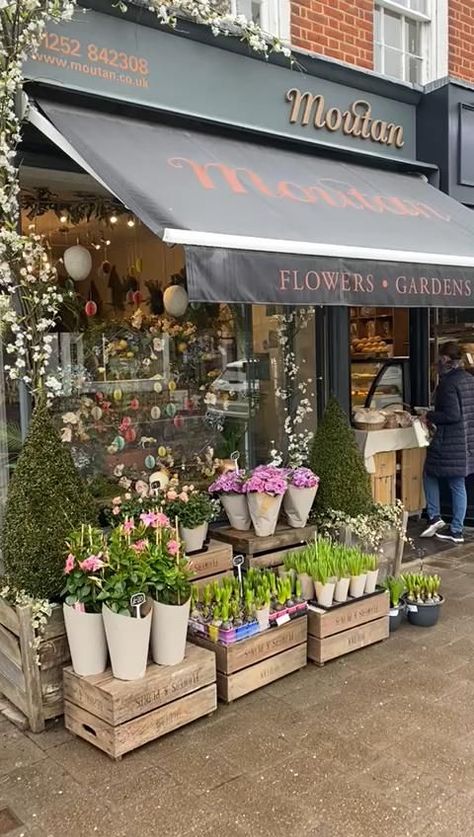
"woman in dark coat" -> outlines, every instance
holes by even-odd
[[[429,523],[421,537],[430,537],[434,535],[438,538],[456,543],[464,543],[463,528],[467,505],[465,477],[474,472],[474,378],[461,367],[461,351],[457,343],[449,341],[441,346],[438,364],[439,384],[436,391],[434,409],[426,414],[426,420],[435,432],[427,452],[424,473],[424,486]],[[439,479],[446,479],[450,488],[452,503],[452,521],[449,527],[441,520]]]

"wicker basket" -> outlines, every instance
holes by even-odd
[[[354,425],[356,429],[364,431],[380,430],[385,427],[385,421],[381,421],[376,423],[363,422],[359,421],[354,421]]]

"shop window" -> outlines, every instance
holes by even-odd
[[[374,62],[375,70],[389,77],[411,83],[424,84],[432,80],[446,76],[448,71],[447,51],[448,47],[448,0],[378,0],[375,5],[374,17]]]
[[[278,37],[285,41],[289,41],[290,35],[290,7],[289,0],[230,0],[231,12],[236,15],[241,14],[245,16],[248,20],[252,20],[258,24],[265,32]]]
[[[188,303],[184,251],[178,247],[168,247],[86,176],[24,169],[22,176],[22,228],[43,235],[52,261],[57,266],[60,282],[72,286],[72,298],[62,313],[54,338],[50,373],[58,376],[62,390],[52,405],[63,443],[69,446],[79,469],[92,483],[99,497],[131,485],[148,484],[151,475],[164,470],[186,474],[186,480],[209,482],[218,459],[227,459],[238,450],[242,466],[266,462],[274,445],[284,453],[288,442],[285,418],[305,396],[314,401],[314,315],[311,309],[299,314],[282,336],[283,309],[254,306]],[[73,283],[69,277],[72,247],[86,250],[86,277],[79,273]],[[18,392],[7,390],[4,398],[13,433],[20,421]],[[297,431],[313,430],[313,409],[305,411]],[[297,360],[289,387],[287,358],[294,355]]]

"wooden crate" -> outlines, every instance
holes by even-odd
[[[233,574],[232,562],[233,554],[232,547],[228,544],[211,539],[206,550],[191,556],[190,560],[195,574],[192,583],[200,587],[210,582]]]
[[[63,668],[71,660],[65,630],[62,607],[55,605],[42,635],[38,650],[35,649],[35,637],[32,621],[32,606],[14,606],[0,598],[0,692],[18,709],[24,714],[32,731],[37,732],[44,730],[46,720],[63,714]]]
[[[426,454],[426,448],[403,449],[400,454],[401,490],[401,500],[406,511],[410,514],[421,513],[425,506],[425,499],[423,485],[423,471]]]
[[[395,502],[396,496],[396,452],[382,452],[374,455],[375,469],[375,473],[370,475],[371,489],[374,502],[387,505],[391,505]]]
[[[244,554],[246,568],[253,567],[272,567],[276,568],[282,564],[286,553],[303,549],[308,541],[313,540],[316,534],[316,526],[311,525],[298,529],[279,524],[274,535],[266,537],[258,537],[253,530],[246,532],[239,531],[228,527],[224,527],[213,529],[212,534],[213,538],[231,545],[234,554]]]
[[[389,596],[387,591],[378,592],[357,600],[353,600],[327,610],[311,606],[308,610],[308,659],[321,666],[331,660],[387,638],[389,634]]]
[[[277,628],[271,628],[253,637],[226,646],[195,635],[190,636],[190,641],[215,653],[217,669],[217,694],[222,701],[229,703],[284,676],[305,666],[307,651],[307,618],[305,614]]]
[[[166,734],[203,716],[211,714],[217,708],[215,655],[206,650],[187,643],[185,661],[175,666],[148,665],[144,678],[132,681],[121,681],[114,678],[110,669],[99,675],[80,677],[70,668],[64,669],[65,725],[68,730],[102,750],[114,759],[119,759],[125,753]]]

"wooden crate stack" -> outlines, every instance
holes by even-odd
[[[245,558],[245,567],[272,568],[276,569],[283,564],[284,557],[287,553],[303,549],[307,542],[313,540],[316,534],[316,526],[311,525],[298,529],[282,525],[278,525],[274,535],[266,537],[258,537],[252,529],[246,532],[236,530],[229,527],[215,528],[212,532],[213,538],[228,544],[232,547],[234,555],[243,554]]]
[[[206,549],[201,552],[191,555],[189,559],[192,564],[195,575],[194,575],[192,583],[200,588],[215,580],[220,581],[223,577],[232,575],[233,571],[232,562],[233,554],[231,545],[212,539],[211,539]]]
[[[392,504],[399,498],[409,514],[421,513],[425,505],[423,486],[423,470],[426,453],[426,448],[414,448],[397,451],[383,452],[374,455],[375,473],[370,475],[372,494],[374,502],[382,504]],[[396,479],[399,473],[399,480]]]
[[[351,600],[346,603],[325,609],[310,605],[308,609],[308,659],[320,666],[331,660],[385,639],[389,634],[389,596],[387,591],[378,591],[358,600]]]
[[[250,638],[239,641],[227,646],[196,635],[190,635],[189,640],[202,648],[214,652],[216,657],[217,673],[217,695],[223,702],[229,703],[280,678],[305,666],[307,661],[307,634],[308,624],[307,615],[302,615],[276,628],[271,628]]]
[[[184,662],[174,666],[148,665],[144,678],[132,681],[122,681],[114,679],[110,669],[102,674],[86,677],[77,676],[70,667],[64,670],[65,725],[68,730],[102,750],[116,760],[128,752],[214,711],[217,707],[215,654],[188,643]]]

